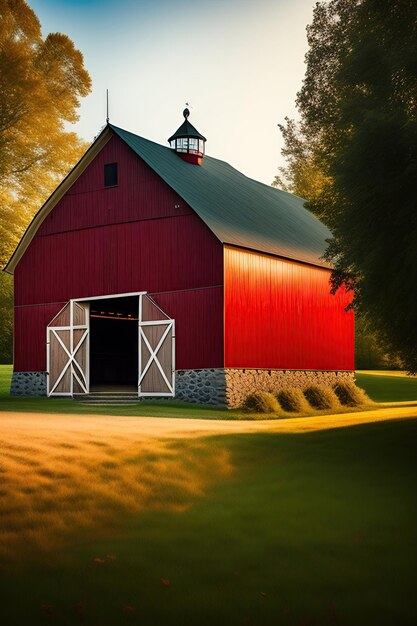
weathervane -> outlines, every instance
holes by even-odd
[[[106,122],[108,125],[109,121],[109,104],[108,89],[106,89],[106,112],[107,110],[106,117]]]
[[[187,102],[185,103],[186,107],[183,112],[183,115],[186,120],[187,120],[190,114],[190,110],[188,110],[194,108]]]

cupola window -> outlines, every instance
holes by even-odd
[[[180,138],[176,139],[176,150],[179,152],[188,152],[188,138]]]

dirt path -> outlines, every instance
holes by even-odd
[[[87,433],[102,436],[109,435],[124,438],[129,435],[138,438],[186,438],[222,434],[266,432],[298,433],[344,427],[398,419],[417,418],[417,407],[415,403],[407,406],[395,406],[369,411],[312,417],[259,421],[234,421],[198,419],[166,418],[153,417],[57,414],[6,412],[0,414],[0,437],[12,432],[15,436],[20,433],[26,440],[32,433],[34,438],[53,435],[59,437]]]

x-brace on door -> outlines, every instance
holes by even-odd
[[[139,300],[139,319],[138,326],[139,358],[138,369],[139,373],[138,382],[138,396],[166,396],[171,397],[175,396],[175,321],[167,316],[148,295],[140,295]]]
[[[71,396],[75,393],[88,393],[89,387],[89,302],[75,302],[70,300],[53,319],[47,327],[47,390],[48,396]]]

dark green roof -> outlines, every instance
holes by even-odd
[[[206,138],[198,132],[198,131],[186,118],[181,126],[177,130],[168,140],[170,142],[174,139],[179,138],[183,138],[188,137],[201,139],[206,141]]]
[[[304,208],[305,200],[249,178],[235,169],[226,162],[207,156],[203,158],[201,166],[191,164],[184,161],[170,148],[165,147],[117,127],[109,125],[171,188],[177,192],[200,217],[222,243],[243,247],[321,266],[328,267],[321,258],[327,246],[326,239],[331,237],[330,231],[312,214]]]

